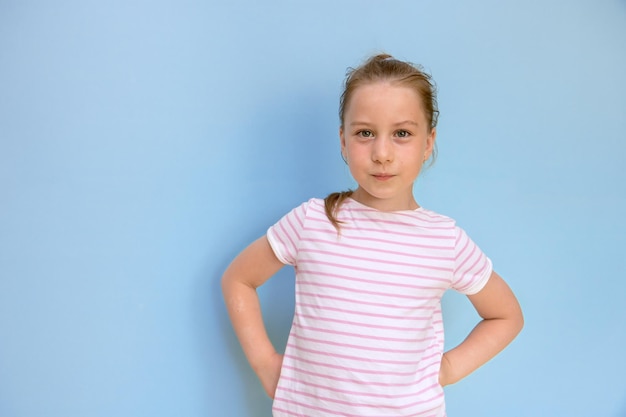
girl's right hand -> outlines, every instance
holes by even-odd
[[[274,352],[274,353],[263,368],[259,369],[258,374],[261,383],[267,395],[272,399],[274,398],[280,375],[283,359],[283,355]]]
[[[284,266],[274,253],[266,236],[262,236],[250,245],[236,257],[226,270],[222,279],[222,287],[225,303],[235,331],[245,354],[251,366],[269,397],[274,398],[282,364],[283,355],[278,354],[267,334],[262,317],[260,303],[256,289],[264,283]]]

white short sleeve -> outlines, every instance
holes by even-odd
[[[455,230],[456,237],[454,255],[455,253],[455,259],[452,288],[466,295],[471,295],[477,293],[484,287],[492,273],[492,262],[469,237],[464,230],[456,225]]]
[[[267,232],[267,236],[269,243],[278,259],[283,263],[289,265],[295,265],[298,251],[299,243],[309,202],[300,205],[281,218],[278,222],[269,228]]]

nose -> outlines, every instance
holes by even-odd
[[[393,142],[392,138],[389,138],[385,136],[379,136],[373,141],[372,158],[373,162],[387,163],[392,161],[394,155]]]

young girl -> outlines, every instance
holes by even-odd
[[[443,387],[461,380],[501,351],[521,331],[523,320],[520,306],[506,283],[493,271],[491,262],[452,219],[422,208],[413,197],[413,185],[424,163],[433,156],[438,112],[434,87],[429,76],[411,64],[379,54],[348,73],[339,106],[341,153],[358,185],[356,190],[330,194],[325,200],[312,199],[291,211],[236,257],[225,272],[222,283],[225,302],[236,333],[248,360],[269,396],[274,399],[273,416],[380,416],[445,416]],[[277,354],[264,328],[256,289],[286,264],[296,267],[296,303],[294,319],[284,355]],[[441,296],[450,288],[466,294],[482,319],[461,345],[444,353]]]

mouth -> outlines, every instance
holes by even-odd
[[[394,175],[388,174],[373,174],[373,177],[380,181],[386,181],[394,177]]]

